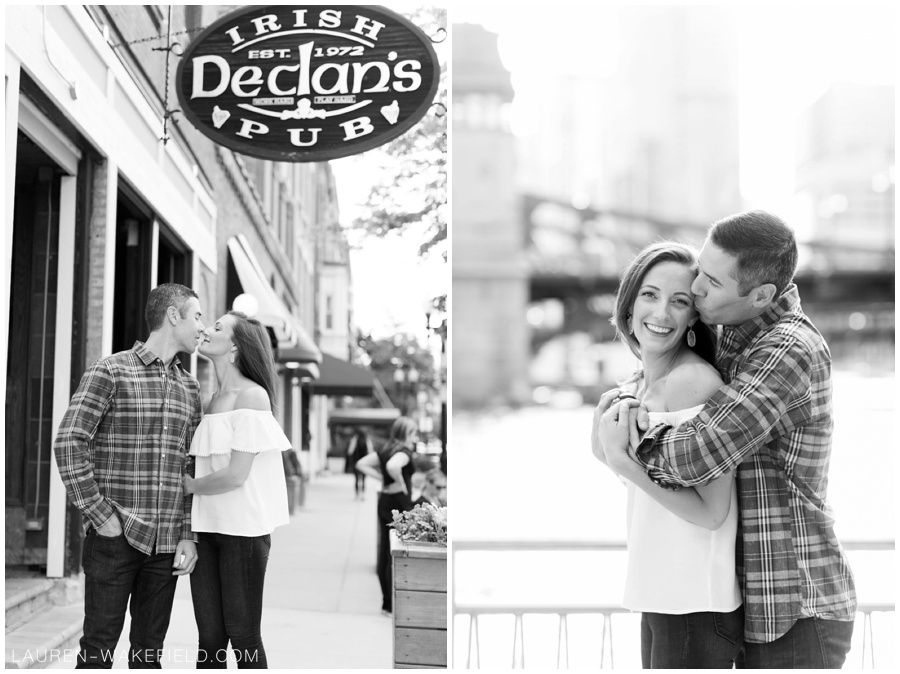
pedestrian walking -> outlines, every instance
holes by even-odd
[[[110,668],[129,604],[132,619],[128,657],[129,667],[156,667],[168,628],[178,576],[191,573],[197,561],[196,539],[191,528],[191,498],[184,495],[182,480],[188,449],[201,414],[199,383],[184,369],[176,353],[194,351],[205,335],[197,293],[184,286],[167,282],[150,291],[144,313],[150,335],[145,342],[136,342],[132,348],[98,360],[85,373],[62,420],[54,447],[55,458],[69,499],[84,515],[85,537],[81,560],[85,575],[85,618],[76,667]]]
[[[360,427],[351,439],[348,448],[348,455],[350,459],[354,476],[354,489],[355,497],[360,500],[364,500],[365,494],[365,473],[356,470],[356,464],[372,451],[372,442],[365,430]]]
[[[184,476],[185,492],[193,495],[192,526],[198,534],[199,561],[191,579],[191,592],[199,636],[197,668],[226,668],[229,641],[239,668],[268,668],[261,628],[264,583],[273,529],[289,522],[282,451],[292,448],[272,412],[275,402],[276,379],[274,360],[268,334],[260,322],[232,310],[217,320],[199,350],[214,363],[217,387],[196,433],[189,453],[196,458],[196,477]]]

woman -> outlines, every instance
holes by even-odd
[[[282,451],[292,448],[273,415],[276,380],[274,362],[268,334],[260,322],[233,311],[221,317],[207,333],[199,351],[213,362],[218,387],[194,436],[190,452],[196,459],[195,479],[184,477],[185,493],[193,494],[192,529],[198,533],[198,563],[191,576],[191,590],[199,637],[198,668],[226,668],[228,641],[235,651],[238,668],[268,668],[260,629],[264,580],[271,543],[271,531],[289,521]]]
[[[356,465],[356,469],[361,472],[383,482],[383,487],[378,499],[377,512],[380,528],[380,536],[377,569],[383,597],[382,612],[389,615],[392,611],[392,569],[389,538],[389,524],[393,521],[392,510],[403,512],[412,509],[411,492],[411,479],[414,472],[413,454],[417,433],[416,423],[408,417],[401,417],[393,422],[388,441],[381,449],[362,458]]]
[[[737,507],[733,475],[728,474],[706,485],[673,491],[655,485],[641,466],[625,454],[600,457],[625,480],[628,488],[628,569],[623,606],[643,613],[641,625],[642,660],[644,668],[731,668],[742,644],[743,626],[742,602],[735,572],[735,545],[737,526]],[[665,423],[676,425],[698,414],[706,401],[723,383],[714,367],[714,341],[711,331],[698,320],[690,287],[697,274],[697,256],[691,247],[666,241],[649,246],[638,255],[625,272],[619,288],[613,320],[619,334],[643,365],[629,381],[604,397],[636,397],[649,409],[652,424]]]

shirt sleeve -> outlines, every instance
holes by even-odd
[[[231,445],[232,450],[257,454],[263,451],[275,450],[282,451],[291,448],[291,444],[273,415],[269,412],[263,412],[255,410],[241,410],[235,416],[233,424],[233,433]]]
[[[191,393],[194,399],[194,408],[186,435],[185,454],[185,473],[191,477],[195,477],[195,458],[188,453],[192,443],[194,434],[200,422],[202,414],[202,408],[200,398],[199,384],[195,383],[191,387]],[[192,510],[193,494],[183,494],[183,506],[184,510],[181,535],[180,540],[198,541],[198,535],[192,531]]]
[[[100,493],[93,471],[92,441],[115,396],[116,387],[114,378],[106,361],[100,360],[85,372],[61,422],[54,445],[55,459],[69,498],[75,507],[79,509],[95,528],[99,528],[114,515],[114,508]]]
[[[809,420],[812,356],[809,347],[798,339],[775,332],[753,347],[742,370],[732,382],[719,388],[696,417],[676,427],[661,425],[650,430],[644,437],[637,450],[638,461],[646,468],[649,477],[660,486],[672,488],[705,484],[731,470],[762,447],[778,424],[796,424]]]

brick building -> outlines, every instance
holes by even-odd
[[[209,24],[223,8],[207,6],[19,6],[6,8],[6,210],[5,214],[2,370],[6,377],[6,568],[40,570],[49,578],[72,576],[80,571],[81,515],[68,504],[52,458],[52,440],[83,370],[100,357],[125,349],[147,336],[142,312],[148,292],[160,282],[175,281],[196,289],[208,325],[230,308],[238,296],[249,293],[255,300],[257,317],[267,325],[275,344],[281,385],[275,413],[311,476],[325,461],[325,437],[310,437],[305,428],[321,426],[330,406],[325,395],[309,396],[309,382],[321,377],[320,318],[320,238],[340,238],[335,181],[328,163],[286,164],[246,158],[211,142],[176,112],[175,82],[178,54],[166,51],[167,36],[185,46],[200,27]],[[330,351],[336,340],[350,340],[349,260],[331,255],[328,285],[331,324],[348,327],[329,336]],[[211,366],[194,353],[181,359],[201,382],[205,404],[215,385]]]

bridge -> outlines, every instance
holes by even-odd
[[[621,272],[639,250],[652,241],[671,239],[701,247],[710,223],[668,221],[653,217],[609,209],[577,208],[563,201],[527,194],[522,200],[530,274],[530,297],[533,302],[548,299],[562,299],[573,320],[578,318],[577,305],[581,305],[591,314],[608,315]],[[818,307],[838,308],[849,313],[883,305],[894,305],[894,248],[874,248],[826,242],[800,243],[800,263],[795,279],[805,308],[811,311]]]

